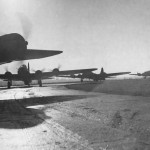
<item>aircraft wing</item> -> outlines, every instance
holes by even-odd
[[[90,69],[86,69],[72,70],[58,71],[57,73],[53,72],[42,72],[41,79],[49,79],[54,76],[65,75],[71,75],[79,73],[83,73],[90,72],[96,70],[96,68],[92,68]],[[18,74],[12,74],[11,77],[12,80],[15,81],[20,81],[22,80]],[[30,73],[30,76],[31,80],[37,80],[38,78],[39,77],[35,74],[37,73]],[[7,80],[8,78],[9,77],[5,75],[7,74],[0,74],[0,79]]]
[[[86,73],[91,72],[97,70],[97,68],[92,68],[88,69],[84,69],[72,70],[59,71],[58,76],[63,75],[72,75],[82,73]]]
[[[122,75],[132,73],[130,72],[120,72],[116,73],[109,73],[108,72],[107,77],[112,76]]]
[[[128,74],[131,75],[135,75],[140,76],[137,74]]]
[[[19,76],[17,75],[19,74],[12,74],[11,79],[15,81],[20,81],[21,80]],[[0,74],[0,79],[5,80],[9,79],[8,78],[5,74]]]
[[[26,52],[24,59],[24,60],[37,59],[41,58],[48,57],[62,53],[62,51],[48,50],[44,50],[32,49],[28,49]]]
[[[54,79],[51,77],[55,75],[54,74],[49,72],[45,73],[42,73],[42,79]],[[22,81],[22,78],[17,74],[12,74],[11,77],[12,81]],[[30,76],[31,80],[37,80],[37,77],[35,73],[30,73]],[[0,74],[0,79],[4,80],[5,81],[9,80],[8,79],[8,77],[4,74]]]
[[[56,72],[43,72],[42,75],[42,79],[49,79],[51,77],[56,76],[60,77],[61,75],[65,75],[63,76],[68,75],[72,75],[80,73],[85,73],[90,72],[98,69],[96,68],[91,68],[89,69],[83,69],[73,70],[69,70],[59,71],[55,73]],[[34,73],[29,74],[31,75],[31,79],[33,80],[36,79],[36,74]]]
[[[71,78],[78,78],[78,76],[65,75],[59,75],[58,77]]]

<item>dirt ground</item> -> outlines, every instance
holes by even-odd
[[[45,87],[15,88],[8,90],[2,88],[0,92],[0,145],[2,150],[8,149],[31,150],[29,149],[44,150],[94,150],[150,150],[150,97],[120,95],[108,94],[94,92],[90,92],[68,89],[62,85],[45,85]]]

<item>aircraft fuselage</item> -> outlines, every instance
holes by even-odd
[[[29,85],[31,82],[32,81],[30,77],[30,73],[27,67],[25,66],[27,65],[22,65],[18,70],[18,75],[21,81],[22,80],[23,81],[25,85]]]
[[[143,76],[150,76],[150,71],[145,71],[147,72],[142,73]]]
[[[82,74],[81,78],[83,79],[86,78],[94,80],[94,81],[105,80],[105,79],[107,76],[107,74],[105,73],[100,74],[96,74],[91,72],[92,73],[88,73]]]
[[[0,63],[5,63],[10,62],[14,60],[22,60],[24,59],[27,48],[27,44],[28,44],[23,37],[19,34],[15,33],[10,33],[12,34],[8,34],[1,36],[0,37]]]

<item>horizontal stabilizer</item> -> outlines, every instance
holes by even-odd
[[[128,74],[131,75],[141,76],[143,75],[139,73],[137,74]]]
[[[130,72],[119,72],[117,73],[108,73],[107,76],[115,76],[127,74],[132,73]]]
[[[137,74],[128,74],[131,75],[139,75]]]

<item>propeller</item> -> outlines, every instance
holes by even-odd
[[[36,78],[39,80],[41,80],[42,76],[42,72],[43,73],[41,70],[37,70],[35,73]]]
[[[5,72],[5,76],[7,80],[11,80],[12,76],[12,73],[9,71],[8,66],[5,66],[4,68]]]
[[[39,70],[31,69],[35,74],[35,75],[38,80],[42,78],[42,74],[45,69],[44,67],[43,69]]]
[[[60,70],[59,69],[62,67],[59,63],[58,67],[57,67],[53,69],[48,70],[52,72],[53,72],[54,69]]]
[[[20,21],[22,27],[23,33],[23,35],[26,40],[28,40],[30,35],[31,35],[32,28],[32,24],[31,21],[24,13],[18,12],[17,15]]]
[[[39,69],[39,71],[44,72],[45,70],[45,68],[41,69]],[[31,69],[33,73],[34,71],[34,73],[38,70],[32,69]]]
[[[12,73],[8,71],[6,73],[5,71],[5,76],[7,80],[11,80],[12,78]]]
[[[72,78],[76,78],[77,76],[73,74],[69,76]]]
[[[50,71],[54,73],[56,76],[58,74],[61,67],[62,67],[59,63],[58,67],[54,68],[55,69],[50,69]]]
[[[57,68],[60,69],[62,67],[60,63]]]
[[[82,76],[82,74],[79,74],[74,77],[77,78],[75,77],[81,78]]]
[[[8,72],[8,66],[5,66],[4,68],[5,72]]]

